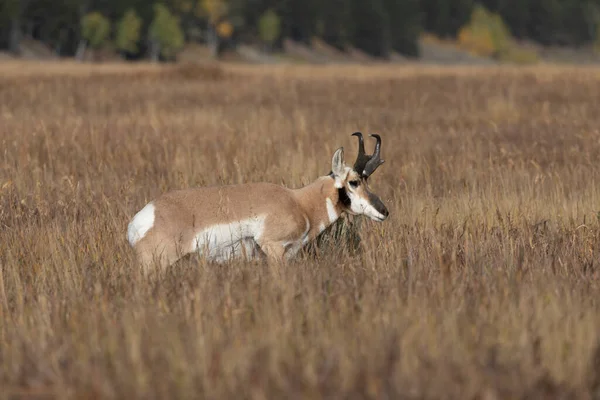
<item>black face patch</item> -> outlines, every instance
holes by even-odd
[[[338,196],[339,202],[340,202],[347,208],[349,208],[351,205],[351,201],[347,193],[345,188],[344,187],[338,189]]]

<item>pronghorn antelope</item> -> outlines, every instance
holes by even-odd
[[[139,261],[146,269],[153,261],[166,268],[185,255],[196,252],[211,261],[222,262],[235,257],[244,257],[251,259],[264,255],[271,261],[284,261],[290,259],[309,241],[315,238],[344,213],[355,215],[365,215],[376,221],[384,221],[389,213],[382,201],[368,189],[368,177],[385,161],[380,158],[381,140],[380,135],[369,135],[377,140],[373,155],[365,155],[363,135],[356,131],[352,136],[357,136],[359,141],[358,155],[352,168],[345,165],[343,147],[336,150],[332,158],[332,167],[330,173],[299,189],[290,189],[270,183],[256,183],[196,188],[169,192],[150,202],[134,216],[128,226],[128,241],[135,250]]]

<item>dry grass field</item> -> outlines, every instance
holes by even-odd
[[[543,66],[524,69],[502,68],[235,66],[99,66],[13,63],[0,66],[0,397],[9,399],[90,398],[381,399],[515,399],[596,398],[600,390],[600,70]],[[297,187],[329,172],[333,150],[344,145],[347,163],[353,163],[357,147],[351,132],[381,133],[385,163],[372,177],[370,186],[390,208],[390,218],[382,224],[356,218],[347,230],[361,233],[360,252],[343,241],[324,241],[317,251],[306,251],[288,266],[235,263],[219,266],[188,258],[161,274],[142,277],[126,240],[127,221],[149,200],[170,189],[211,184],[266,181]]]

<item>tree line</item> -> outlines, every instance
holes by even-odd
[[[0,48],[19,54],[23,38],[33,38],[46,44],[59,56],[82,56],[88,49],[110,48],[127,58],[173,59],[186,42],[201,42],[209,44],[215,55],[238,43],[258,43],[268,50],[277,50],[286,38],[309,44],[316,37],[341,50],[351,46],[374,56],[385,58],[395,51],[408,56],[418,56],[418,37],[424,30],[440,37],[456,38],[471,19],[476,7],[484,7],[499,17],[511,35],[519,39],[528,39],[542,44],[576,46],[598,41],[600,34],[600,0],[236,0],[165,0],[158,2],[142,0],[0,0]]]

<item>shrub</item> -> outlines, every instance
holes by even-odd
[[[508,49],[499,56],[499,58],[501,61],[513,63],[518,64],[531,64],[535,63],[539,61],[539,56],[535,51],[526,49],[520,48],[512,44]]]

